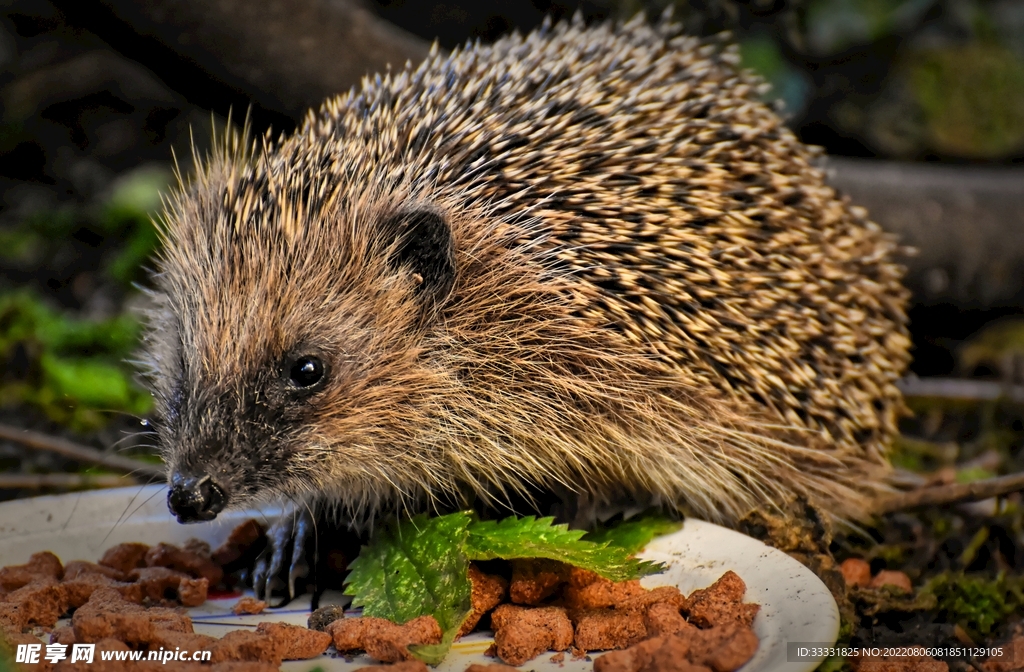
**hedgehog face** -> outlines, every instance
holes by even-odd
[[[349,490],[346,499],[381,499],[381,483],[400,490],[423,479],[414,473],[430,466],[431,457],[414,448],[423,399],[433,387],[421,357],[420,336],[450,292],[455,280],[453,242],[444,215],[428,207],[414,206],[346,216],[352,225],[315,221],[287,237],[231,240],[237,227],[207,227],[204,239],[170,238],[159,276],[161,309],[151,324],[150,357],[159,418],[158,437],[171,472],[168,506],[181,522],[210,520],[226,507],[240,507],[277,495],[299,498],[339,487]]]

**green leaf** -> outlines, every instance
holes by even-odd
[[[555,525],[551,517],[538,519],[529,516],[519,519],[512,517],[499,521],[476,521],[469,525],[466,552],[471,560],[530,558],[547,558],[592,571],[612,581],[625,581],[664,570],[661,565],[649,562],[642,562],[630,557],[631,553],[623,548],[582,540],[583,531],[568,529],[567,525]]]
[[[597,544],[606,544],[621,548],[629,554],[634,554],[642,550],[654,537],[680,530],[682,521],[671,518],[657,511],[641,513],[629,519],[619,521],[609,526],[598,529],[584,535],[583,539]]]
[[[465,553],[469,515],[462,512],[429,519],[422,515],[402,522],[386,524],[361,551],[358,558],[351,564],[345,591],[354,597],[353,606],[362,607],[364,616],[382,617],[400,624],[422,615],[433,615],[445,633],[461,625],[470,603],[471,584],[468,578],[468,560]]]
[[[413,645],[409,646],[409,651],[417,658],[429,665],[437,665],[446,657],[462,624],[468,616],[472,613],[471,609],[465,611],[461,617],[457,618],[458,624],[450,628],[443,633],[442,641],[438,644],[426,645]]]

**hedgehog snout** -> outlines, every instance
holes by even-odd
[[[172,476],[168,495],[168,508],[177,518],[179,523],[192,523],[212,520],[227,506],[228,496],[224,488],[208,475],[198,476],[177,472]]]

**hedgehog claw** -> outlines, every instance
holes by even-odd
[[[282,517],[269,528],[267,535],[268,545],[257,559],[253,568],[253,588],[257,598],[268,602],[276,591],[287,588],[287,596],[279,603],[271,607],[276,608],[286,605],[295,597],[297,581],[309,576],[309,565],[307,560],[306,545],[315,533],[315,524],[310,514],[306,511],[298,511],[295,515]]]
[[[294,523],[294,528],[291,558],[288,575],[288,589],[289,601],[295,598],[295,588],[296,580],[307,578],[310,573],[310,567],[308,562],[306,549],[307,541],[315,537],[315,524],[313,519],[306,511],[299,514]]]

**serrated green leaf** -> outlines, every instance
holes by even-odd
[[[631,553],[620,547],[594,543],[580,538],[586,533],[580,530],[569,530],[565,524],[555,525],[551,517],[538,519],[530,516],[518,519],[512,517],[499,521],[475,521],[469,525],[466,552],[471,560],[530,558],[547,558],[592,571],[612,581],[623,581],[662,571],[662,566],[656,563],[642,562],[630,557]]]
[[[412,645],[408,647],[411,654],[428,665],[437,665],[446,657],[462,624],[469,616],[473,610],[467,610],[457,619],[458,623],[444,632],[441,643],[435,644]]]
[[[621,548],[630,554],[634,554],[642,550],[654,537],[676,531],[682,527],[682,521],[673,519],[658,511],[641,513],[627,520],[621,520],[607,526],[595,530],[584,535],[584,540],[599,544],[606,544]]]
[[[434,518],[423,516],[383,526],[351,564],[345,591],[354,597],[352,606],[363,607],[363,615],[384,618],[400,624],[422,615],[433,615],[444,632],[457,627],[469,606],[471,586],[468,576],[468,560],[464,551],[470,519],[468,514],[462,512]]]

